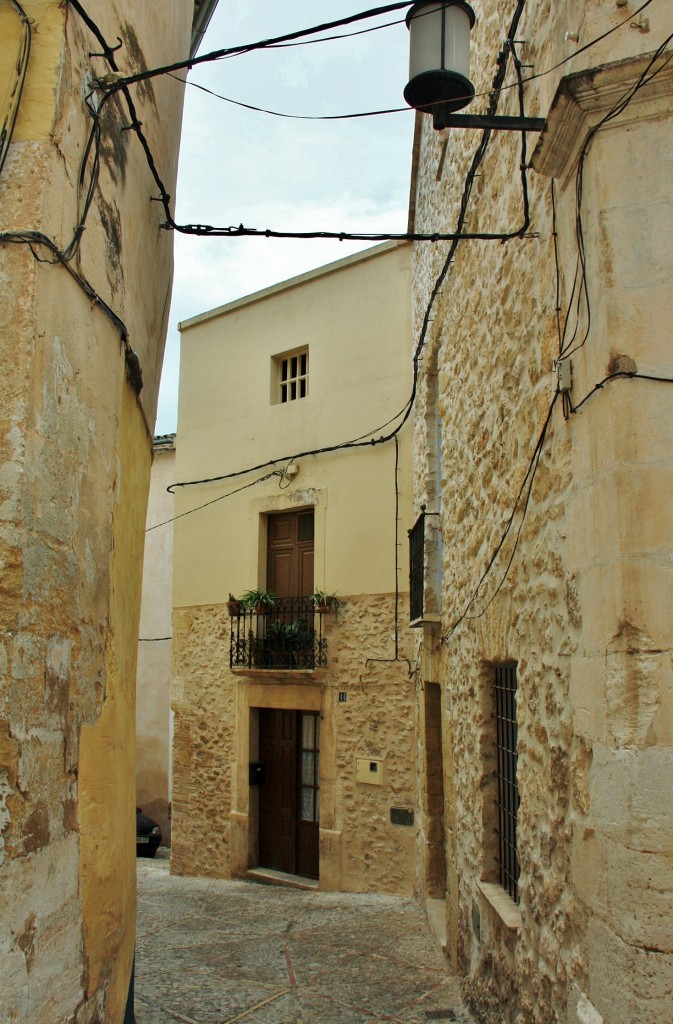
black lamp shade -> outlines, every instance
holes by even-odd
[[[441,129],[443,116],[456,112],[469,104],[476,92],[469,77],[470,65],[470,32],[475,22],[475,15],[470,5],[462,0],[421,0],[410,8],[406,19],[410,34],[410,80],[404,91],[404,98],[410,106],[423,112],[432,113],[435,129]]]

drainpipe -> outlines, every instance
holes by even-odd
[[[201,0],[201,3],[194,6],[196,7],[192,30],[192,36],[190,52],[190,57],[194,57],[198,50],[212,16],[217,6],[218,0]]]

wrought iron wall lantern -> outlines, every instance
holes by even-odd
[[[410,35],[410,79],[404,91],[404,98],[410,106],[422,112],[433,114],[433,129],[456,128],[485,128],[515,131],[542,131],[546,119],[499,115],[472,115],[455,113],[471,103],[476,90],[470,79],[470,34],[476,20],[472,7],[464,0],[420,0],[408,10],[406,20]]]

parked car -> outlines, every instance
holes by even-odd
[[[136,808],[136,855],[146,857],[154,857],[163,837],[159,826],[153,819],[142,813],[141,808]]]

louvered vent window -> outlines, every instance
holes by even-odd
[[[309,358],[308,349],[306,348],[275,358],[275,362],[277,381],[276,395],[275,400],[277,404],[283,404],[308,397],[309,375]]]

